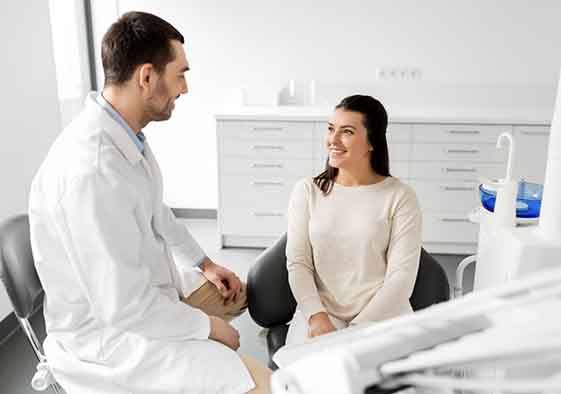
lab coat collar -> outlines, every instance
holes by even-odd
[[[115,145],[128,160],[131,164],[135,164],[142,160],[143,156],[123,127],[116,121],[97,103],[96,98],[97,92],[90,92],[86,98],[86,110],[90,112],[101,124],[102,128],[110,137]]]

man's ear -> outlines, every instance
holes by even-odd
[[[155,78],[155,70],[152,64],[146,63],[139,66],[138,75],[138,83],[141,89],[145,89],[150,91]]]

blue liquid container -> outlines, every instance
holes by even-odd
[[[543,192],[543,185],[539,184],[521,181],[518,184],[516,207],[516,217],[523,218],[535,218],[539,217]],[[493,213],[496,200],[496,191],[487,185],[481,184],[479,187],[480,200],[484,208]]]

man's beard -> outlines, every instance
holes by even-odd
[[[170,97],[169,92],[163,81],[160,80],[156,88],[154,96],[156,98],[155,102],[160,97],[165,97],[167,98],[163,107],[158,106],[157,103],[152,103],[147,110],[148,116],[151,121],[161,121],[168,120],[171,116],[173,106],[175,99]]]
[[[163,108],[159,108],[153,107],[148,110],[149,116],[152,121],[161,121],[168,120],[171,116],[171,110],[173,102],[173,100],[169,99],[171,100],[168,100]]]

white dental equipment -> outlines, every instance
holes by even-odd
[[[350,394],[367,393],[371,390],[407,385],[437,388],[471,388],[491,383],[483,379],[461,379],[448,376],[450,371],[472,365],[504,365],[512,367],[522,364],[526,369],[534,365],[543,365],[545,361],[557,360],[561,365],[561,322],[556,313],[546,313],[561,308],[561,269],[536,273],[526,279],[520,279],[493,289],[488,289],[424,309],[415,313],[375,324],[367,324],[317,338],[306,345],[296,345],[279,350],[274,359],[282,367],[272,375],[273,393],[300,394]],[[561,374],[547,371],[535,378],[493,380],[493,385],[506,387],[511,392],[538,392],[556,387],[561,391]]]

